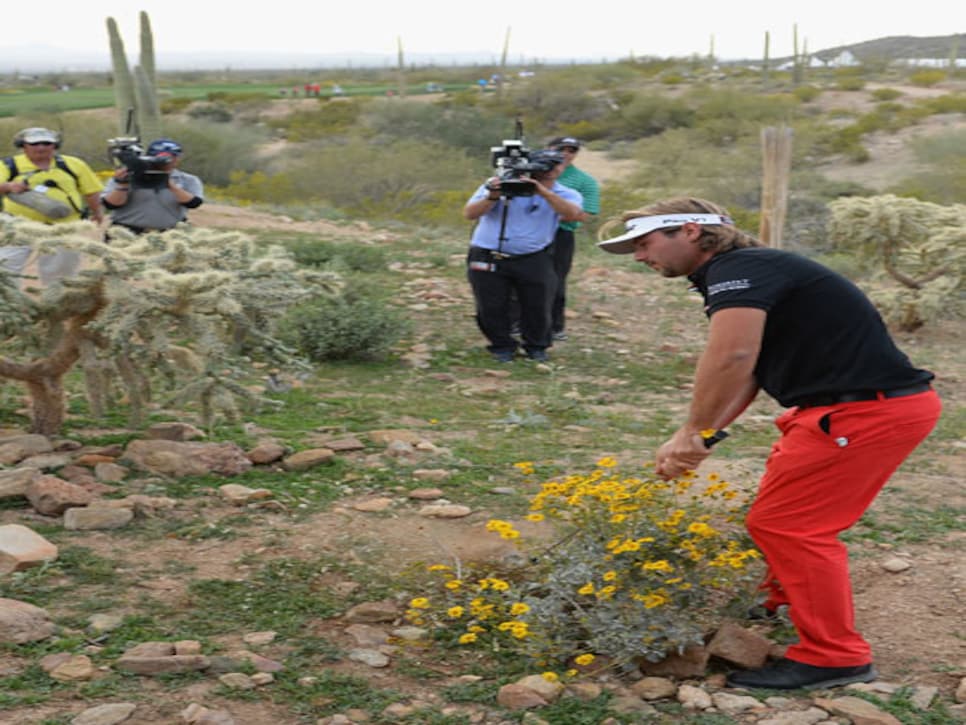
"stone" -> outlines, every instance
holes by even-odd
[[[142,675],[155,675],[173,673],[182,673],[207,669],[210,664],[209,657],[201,655],[173,655],[161,657],[132,657],[125,654],[116,663],[117,669]]]
[[[417,469],[412,472],[412,477],[418,480],[429,481],[438,483],[448,479],[451,475],[450,471],[443,469]]]
[[[232,442],[215,443],[185,442],[166,440],[134,440],[129,443],[125,450],[124,459],[136,467],[149,472],[174,477],[198,476],[213,473],[228,476],[237,475],[251,469],[252,463],[241,448]]]
[[[27,499],[38,513],[49,516],[59,516],[69,508],[87,506],[93,499],[92,494],[82,487],[65,481],[56,476],[48,475],[42,475],[33,480],[28,486],[26,492]]]
[[[23,434],[25,435],[10,436],[0,439],[0,465],[8,466],[15,464],[32,455],[53,451],[53,446],[50,440],[45,436],[34,434]]]
[[[751,710],[764,709],[766,706],[754,697],[743,695],[738,695],[722,692],[712,694],[711,699],[714,706],[722,712],[728,715],[734,716]]]
[[[377,497],[351,503],[351,508],[358,511],[365,512],[381,512],[386,510],[391,507],[393,503],[393,499],[385,497]]]
[[[444,496],[444,492],[440,489],[436,488],[417,488],[408,492],[408,498],[416,500],[432,500],[441,498]]]
[[[829,712],[849,718],[854,725],[902,725],[901,721],[892,715],[882,710],[866,700],[851,696],[845,696],[836,698],[816,698],[813,703],[818,707]]]
[[[83,508],[70,508],[64,512],[64,527],[68,530],[99,530],[116,529],[124,527],[134,519],[133,509],[102,506],[92,506]]]
[[[388,666],[390,662],[389,657],[385,654],[376,650],[360,648],[350,650],[348,654],[348,659],[361,663],[374,668],[383,668]]]
[[[153,439],[176,441],[186,441],[199,439],[207,437],[205,432],[193,425],[181,422],[162,422],[151,425],[146,432],[146,437]]]
[[[19,524],[0,525],[0,575],[22,570],[57,559],[59,548],[29,528]]]
[[[815,706],[803,711],[795,710],[780,712],[774,715],[758,721],[757,725],[817,725],[821,723],[829,721],[829,714],[825,711]]]
[[[303,471],[308,470],[317,466],[331,462],[335,456],[335,452],[329,448],[316,448],[297,452],[283,459],[282,464],[285,469],[289,471]]]
[[[441,518],[445,519],[462,518],[468,516],[472,513],[472,509],[464,505],[450,504],[430,504],[420,508],[418,515],[430,518]]]
[[[535,691],[527,687],[515,683],[511,683],[503,686],[498,690],[497,701],[500,706],[510,710],[518,710],[543,707],[549,703]]]
[[[541,698],[548,702],[552,702],[559,698],[566,687],[558,681],[552,681],[548,680],[541,675],[530,675],[522,678],[516,682],[517,685],[526,687],[539,694]]]
[[[881,563],[881,567],[886,571],[892,573],[899,573],[907,570],[911,568],[912,564],[905,559],[898,557],[893,557]]]
[[[103,463],[97,463],[94,468],[94,473],[97,480],[102,482],[111,483],[117,483],[123,481],[129,473],[129,469],[121,465],[111,462],[105,462]]]
[[[357,645],[361,647],[378,647],[388,643],[389,637],[387,633],[380,628],[365,624],[358,623],[353,624],[346,628],[346,633],[353,637]]]
[[[960,679],[954,694],[954,698],[955,702],[960,703],[966,703],[966,676]]]
[[[685,709],[700,710],[705,710],[712,707],[713,703],[710,695],[704,690],[699,687],[687,684],[683,684],[678,688],[677,699]]]
[[[110,703],[86,709],[80,713],[70,721],[70,725],[118,725],[128,720],[138,707],[133,703]]]
[[[219,492],[227,501],[236,506],[243,506],[251,502],[272,498],[274,494],[271,490],[262,488],[253,489],[243,485],[230,483],[219,486]]]
[[[63,682],[85,681],[92,679],[95,673],[95,668],[91,659],[86,655],[68,655],[67,659],[63,662],[58,664],[50,669],[48,673],[51,678]]]
[[[603,693],[603,688],[598,684],[593,682],[578,681],[567,684],[564,695],[574,697],[582,701],[593,701]]]
[[[373,602],[363,602],[349,609],[344,616],[346,621],[356,623],[367,623],[392,622],[400,616],[399,606],[393,599]]]
[[[231,672],[219,676],[218,680],[227,687],[238,690],[249,690],[253,689],[257,686],[248,675],[240,672]]]
[[[270,644],[277,638],[277,632],[273,631],[262,631],[260,632],[245,633],[242,638],[243,642],[250,645],[259,646]]]
[[[772,645],[772,641],[754,631],[742,627],[732,622],[724,622],[707,645],[709,654],[722,659],[742,669],[758,669],[764,665]]]
[[[202,654],[202,643],[196,640],[181,640],[174,643],[174,654],[179,655],[197,655]]]
[[[103,613],[97,613],[92,615],[88,619],[88,625],[91,630],[96,633],[104,633],[116,630],[123,624],[124,616],[119,614]]]
[[[42,640],[51,636],[55,630],[46,610],[31,604],[12,599],[0,598],[0,643],[24,644],[30,642]]]
[[[263,442],[258,444],[247,452],[248,457],[255,465],[263,465],[273,463],[282,459],[285,455],[287,451],[286,447],[278,443],[272,442]]]
[[[670,679],[659,677],[644,677],[631,685],[629,689],[631,693],[645,700],[655,700],[672,698],[676,695],[677,689],[677,685]]]
[[[423,440],[422,436],[412,431],[406,430],[376,430],[374,431],[369,431],[367,435],[371,442],[377,445],[383,445],[387,446],[394,441],[404,443],[412,446],[417,444]]]
[[[685,649],[682,654],[672,653],[662,660],[656,663],[641,659],[636,661],[643,675],[662,676],[684,679],[691,677],[700,677],[704,675],[710,654],[704,646],[693,646]]]
[[[31,467],[24,467],[15,469],[0,471],[0,500],[14,498],[25,498],[28,485],[39,476],[42,475],[39,469]]]

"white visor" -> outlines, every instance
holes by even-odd
[[[689,222],[705,225],[734,225],[733,219],[725,215],[713,214],[664,214],[666,215],[643,216],[630,219],[625,223],[626,233],[616,237],[599,242],[597,246],[608,252],[616,254],[626,254],[634,251],[634,240],[652,231],[664,228],[678,227]]]

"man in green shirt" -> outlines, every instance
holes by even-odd
[[[563,162],[564,170],[558,179],[560,183],[579,192],[583,198],[582,206],[584,214],[576,221],[561,222],[556,232],[553,247],[554,268],[558,278],[558,284],[552,307],[552,329],[553,339],[557,341],[567,340],[565,329],[566,280],[571,268],[575,249],[575,233],[582,221],[586,221],[600,212],[600,199],[599,184],[592,176],[573,165],[582,143],[574,137],[564,136],[551,139],[546,147],[563,153]]]

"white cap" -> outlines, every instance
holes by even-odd
[[[628,220],[625,224],[625,234],[600,242],[596,245],[605,251],[616,254],[626,254],[634,251],[634,240],[652,231],[664,228],[678,227],[690,222],[705,225],[734,225],[733,219],[725,215],[715,214],[670,214],[636,217]]]
[[[55,132],[45,128],[35,127],[25,129],[17,135],[24,144],[43,143],[58,143],[59,139]]]

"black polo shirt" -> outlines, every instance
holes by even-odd
[[[728,307],[749,307],[765,310],[767,314],[761,350],[754,372],[758,385],[784,406],[791,407],[806,397],[847,392],[894,389],[929,381],[934,377],[931,372],[913,367],[905,354],[897,348],[876,308],[857,286],[841,275],[805,257],[781,250],[761,247],[733,250],[714,256],[688,277],[704,297],[708,316]]]

